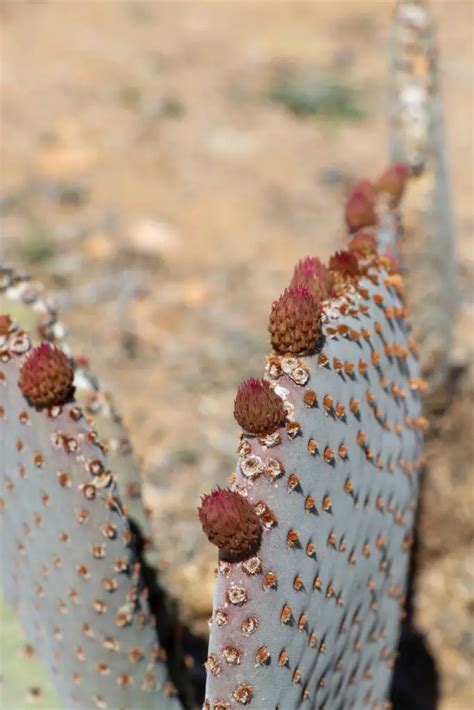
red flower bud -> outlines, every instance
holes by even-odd
[[[398,162],[389,167],[378,179],[376,182],[376,186],[379,191],[388,194],[391,198],[394,205],[397,205],[403,195],[409,174],[408,166],[404,163]]]
[[[201,503],[198,513],[203,529],[209,540],[219,548],[235,552],[241,552],[252,549],[260,540],[262,530],[260,521],[251,503],[239,493],[217,487],[209,494],[202,496]]]
[[[311,351],[320,335],[321,330],[320,315],[320,309],[314,298],[305,286],[294,286],[285,290],[278,300],[273,302],[268,329],[271,335],[271,342],[275,350],[282,354],[300,354]]]
[[[73,382],[74,374],[71,361],[62,351],[48,343],[42,343],[31,351],[22,365],[20,371],[20,378],[18,383],[21,391],[26,398],[32,405],[40,407],[64,404],[74,392]]]
[[[332,280],[328,269],[317,257],[308,257],[299,261],[294,270],[290,286],[305,286],[317,302],[327,299],[331,293],[332,285]]]
[[[348,250],[353,253],[359,254],[365,256],[371,254],[376,253],[377,249],[377,240],[374,234],[366,229],[358,232],[353,236],[348,245]]]
[[[347,200],[345,216],[347,225],[350,231],[356,231],[364,227],[372,226],[376,224],[375,204],[376,190],[374,185],[369,180],[360,180],[353,188]]]
[[[240,384],[234,404],[234,416],[238,423],[246,432],[259,436],[263,436],[273,433],[278,427],[285,415],[285,411],[282,400],[265,380],[250,379]]]
[[[353,253],[348,251],[338,251],[330,258],[329,265],[329,269],[345,277],[348,276],[357,276],[359,273],[359,265],[357,259]]]

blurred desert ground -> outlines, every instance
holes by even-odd
[[[393,3],[387,0],[180,2],[124,0],[2,0],[0,7],[2,76],[1,95],[1,253],[13,264],[41,279],[58,298],[76,354],[84,354],[114,393],[144,464],[146,499],[160,543],[164,570],[190,625],[204,631],[212,597],[214,552],[204,541],[194,512],[201,493],[224,481],[233,469],[238,432],[231,411],[236,388],[243,378],[261,373],[267,345],[266,328],[269,305],[287,283],[293,262],[309,253],[327,257],[341,241],[343,199],[351,182],[360,175],[375,175],[386,163],[386,50]],[[469,398],[472,393],[473,305],[473,3],[468,0],[441,0],[431,2],[439,30],[448,148],[453,188],[462,303],[453,354],[459,371],[448,410],[436,413],[428,449],[428,487],[422,519],[417,615],[440,669],[443,710],[466,710],[474,706],[474,693],[470,679],[474,653],[472,559],[468,545],[473,531],[470,472],[473,456]]]

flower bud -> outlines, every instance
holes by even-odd
[[[305,286],[317,302],[327,299],[331,293],[332,285],[331,275],[327,267],[316,257],[308,257],[299,261],[294,270],[291,286]]]
[[[377,220],[374,207],[375,207],[376,190],[373,184],[367,180],[360,180],[353,188],[347,200],[345,216],[347,225],[350,231],[356,231],[362,228],[375,225]]]
[[[329,265],[329,269],[338,275],[344,277],[351,277],[359,275],[359,267],[358,260],[352,252],[348,251],[338,251],[330,258]]]
[[[250,379],[240,384],[234,404],[234,416],[238,423],[246,432],[259,436],[265,436],[274,432],[285,417],[285,412],[282,400],[265,380]]]
[[[202,496],[201,503],[198,513],[203,529],[209,540],[219,548],[235,552],[241,552],[251,549],[259,542],[262,530],[260,521],[251,503],[239,493],[217,487],[209,494]]]
[[[74,391],[73,380],[74,376],[73,367],[71,361],[60,349],[47,343],[42,343],[30,352],[21,367],[20,372],[19,386],[22,393],[32,405],[40,407],[58,405],[62,404],[70,398]]]
[[[271,335],[271,343],[277,352],[283,354],[301,354],[309,352],[313,349],[321,333],[320,310],[319,305],[306,287],[302,286],[294,286],[289,288],[273,303],[268,328]]]

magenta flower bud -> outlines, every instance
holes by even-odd
[[[375,212],[375,204],[376,190],[374,185],[368,180],[360,180],[353,188],[347,200],[345,215],[347,225],[350,231],[356,231],[362,228],[375,225],[377,220]]]
[[[209,540],[219,548],[235,552],[242,552],[254,548],[259,542],[262,530],[260,521],[251,503],[239,493],[217,487],[209,494],[202,496],[201,503],[198,513],[203,529]]]
[[[377,252],[377,240],[375,235],[372,231],[366,230],[361,230],[353,236],[348,245],[348,251],[357,255],[366,256]]]
[[[29,353],[20,370],[19,388],[28,401],[34,406],[43,407],[63,404],[71,397],[74,391],[73,380],[74,376],[73,367],[71,361],[60,349],[47,343],[42,343]]]
[[[289,288],[273,303],[268,328],[271,335],[271,343],[277,352],[283,354],[301,354],[309,352],[313,349],[321,333],[321,314],[319,306],[314,298],[306,287],[297,285]]]
[[[317,302],[328,299],[332,289],[332,281],[330,273],[327,267],[316,257],[308,257],[299,261],[294,270],[290,286],[305,286]]]
[[[336,275],[344,278],[358,276],[359,274],[359,267],[358,260],[352,252],[348,251],[338,251],[330,258],[329,265],[329,269],[337,274]]]
[[[245,432],[258,436],[265,436],[274,432],[285,417],[285,412],[282,400],[265,380],[249,379],[241,384],[238,389],[234,405],[234,417]]]

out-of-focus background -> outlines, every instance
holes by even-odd
[[[42,280],[57,297],[75,353],[88,356],[94,369],[112,389],[143,460],[146,498],[159,539],[165,574],[191,628],[204,635],[211,603],[215,554],[200,532],[195,512],[200,493],[225,480],[234,467],[237,429],[232,416],[233,397],[241,379],[262,373],[269,305],[287,283],[293,262],[310,253],[326,258],[339,244],[343,231],[342,206],[349,184],[359,176],[375,176],[387,160],[386,98],[387,78],[387,42],[393,6],[392,0],[171,2],[135,0],[2,0],[0,7],[2,76],[1,93],[1,193],[2,231],[0,253],[19,268]],[[449,156],[453,188],[461,296],[455,352],[459,373],[448,410],[436,413],[428,447],[428,476],[420,530],[417,621],[426,636],[440,675],[443,710],[467,710],[474,707],[474,692],[471,681],[474,653],[472,556],[468,545],[474,529],[470,469],[474,457],[469,401],[472,394],[473,306],[473,7],[472,0],[434,0],[431,5],[438,24]]]

